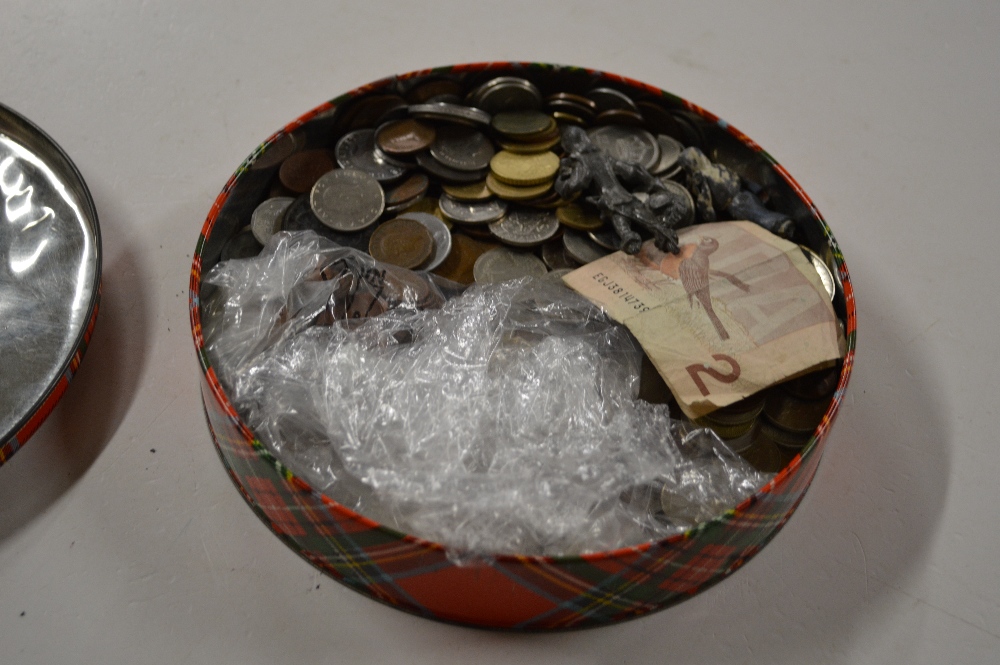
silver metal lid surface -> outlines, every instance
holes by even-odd
[[[86,185],[75,166],[58,145],[36,126],[12,110],[0,105],[0,267],[0,446],[12,441],[36,412],[45,406],[64,376],[68,379],[74,368],[70,365],[78,350],[83,349],[98,299],[101,270],[101,242],[96,210]]]

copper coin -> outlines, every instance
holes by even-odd
[[[499,247],[496,243],[477,240],[470,237],[463,232],[452,232],[452,251],[440,266],[432,271],[440,276],[462,284],[470,284],[474,282],[474,265],[479,256],[492,249]]]
[[[406,207],[414,203],[425,194],[429,186],[429,179],[424,173],[414,173],[399,184],[387,190],[385,203],[386,209],[392,212],[403,207]]]
[[[570,93],[563,92],[559,92],[553,94],[546,98],[546,102],[550,103],[558,101],[565,101],[574,103],[587,109],[592,114],[597,113],[597,104],[592,100],[582,96]]]
[[[284,134],[270,143],[254,161],[250,168],[253,170],[261,170],[279,166],[285,160],[304,145],[305,141],[303,136],[298,133],[294,132],[292,133]]]
[[[356,102],[345,114],[345,121],[348,129],[352,130],[366,128],[372,128],[380,124],[386,116],[407,108],[407,104],[405,100],[397,95],[381,94],[364,98]]]
[[[334,155],[327,149],[314,149],[300,152],[292,155],[285,159],[279,170],[279,179],[284,186],[296,194],[308,193],[319,178],[337,167]]]
[[[375,139],[377,147],[388,155],[392,156],[413,154],[429,147],[434,141],[436,134],[434,128],[413,118],[408,118],[400,120],[392,121],[381,126],[376,130]]]
[[[375,260],[409,269],[417,268],[430,257],[434,249],[434,240],[429,230],[417,220],[398,218],[378,226],[372,236],[369,245],[369,253]]]
[[[488,188],[484,179],[483,181],[460,185],[456,184],[443,184],[442,189],[445,194],[458,201],[484,201],[494,196]]]

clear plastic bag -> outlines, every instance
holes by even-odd
[[[386,525],[446,545],[454,558],[501,553],[568,555],[632,545],[679,532],[732,506],[767,481],[711,433],[670,419],[667,407],[637,400],[641,351],[626,329],[612,322],[595,306],[554,279],[524,279],[463,289],[434,276],[385,266],[354,250],[340,248],[313,234],[278,234],[257,258],[216,265],[204,279],[214,292],[202,305],[207,349],[237,409],[259,436],[286,465],[332,498]]]

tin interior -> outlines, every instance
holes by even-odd
[[[96,210],[81,176],[66,154],[38,128],[12,110],[0,105],[0,193],[4,204],[0,216],[0,352],[4,366],[0,376],[0,441],[8,441],[43,403],[65,372],[81,343],[97,299],[100,276],[100,239]]]

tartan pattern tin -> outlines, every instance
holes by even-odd
[[[530,63],[481,63],[414,72],[369,84],[322,105],[289,124],[255,151],[230,179],[212,207],[196,247],[190,280],[190,317],[201,370],[202,395],[213,440],[230,477],[254,511],[279,538],[309,562],[348,587],[394,607],[429,618],[473,626],[526,631],[567,629],[599,626],[645,615],[682,601],[734,573],[772,539],[794,513],[816,472],[828,433],[842,401],[853,364],[856,335],[856,318],[853,289],[844,258],[829,228],[805,192],[773,158],[733,126],[688,101],[631,79],[591,70]],[[651,95],[699,117],[729,135],[760,158],[783,181],[806,210],[829,250],[843,286],[847,350],[834,400],[807,444],[768,485],[733,509],[682,534],[660,541],[613,551],[571,557],[493,556],[460,567],[448,559],[442,546],[386,528],[332,501],[286,469],[239,419],[218,380],[205,351],[200,322],[200,286],[206,243],[230,194],[258,155],[271,143],[356,96],[383,88],[398,80],[468,72],[501,75],[569,73]]]

